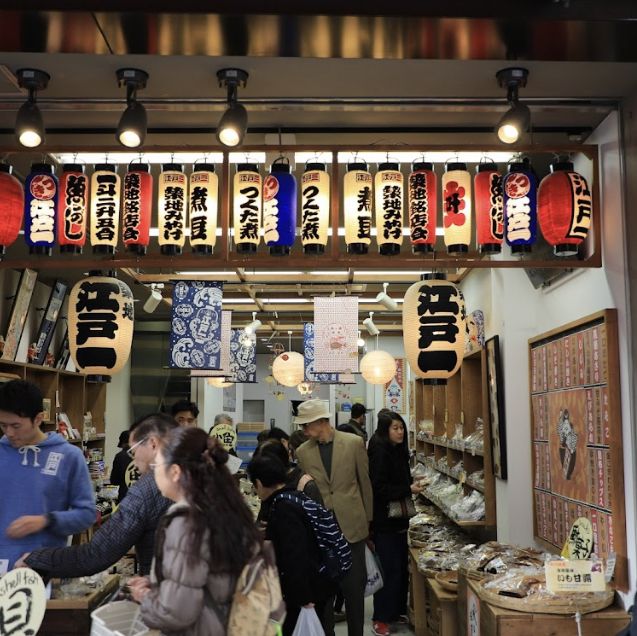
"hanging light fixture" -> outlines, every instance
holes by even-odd
[[[458,371],[462,363],[465,346],[464,302],[458,288],[451,282],[445,280],[444,274],[425,274],[420,282],[413,284],[406,292],[403,305],[403,333],[404,347],[411,370],[428,384],[445,384],[448,378]]]
[[[364,320],[363,324],[367,330],[370,335],[374,336],[379,335],[380,331],[374,323],[373,321],[373,317],[374,311],[369,312],[369,317]]]
[[[257,330],[261,328],[262,322],[256,318],[257,312],[252,312],[252,321],[245,327],[244,331],[250,336],[254,334]]]
[[[256,253],[260,238],[259,232],[262,212],[262,181],[257,164],[246,163],[237,165],[237,171],[234,177],[233,190],[233,207],[234,241],[237,253]]]
[[[0,163],[0,219],[2,219],[0,226],[0,259],[6,252],[6,248],[15,242],[22,226],[22,222],[24,211],[24,191],[22,185],[18,179],[12,174],[13,170],[12,166],[6,163]]]
[[[446,162],[445,167],[445,172],[442,177],[443,199],[443,212],[444,240],[449,254],[466,253],[471,241],[472,230],[471,207],[471,176],[467,169],[466,164],[461,162]]]
[[[530,253],[536,240],[537,228],[537,179],[528,160],[508,163],[508,173],[503,177],[504,230],[505,239],[513,254]]]
[[[502,178],[498,171],[497,165],[493,161],[489,160],[480,162],[476,169],[477,173],[474,178],[476,224],[478,249],[482,253],[499,253],[503,242],[504,222],[502,187]]]
[[[584,177],[574,171],[574,164],[569,161],[559,161],[550,165],[551,173],[545,177],[540,184],[538,194],[538,217],[542,233],[547,242],[554,247],[555,256],[569,256],[578,254],[578,247],[585,239],[591,226],[592,208],[592,199],[590,190]]]
[[[304,356],[291,350],[291,339],[292,331],[288,331],[288,350],[281,353],[275,358],[272,364],[272,375],[278,383],[288,387],[295,387],[304,381],[305,375],[305,361]]]
[[[88,206],[89,184],[82,164],[63,164],[59,183],[60,195],[58,199],[57,220],[57,237],[61,253],[70,253],[81,254],[86,240],[86,232],[88,216]]]
[[[367,254],[371,238],[372,196],[372,178],[364,161],[360,161],[347,164],[347,171],[344,177],[343,189],[344,195],[344,208],[345,240],[348,252],[354,254]]]
[[[497,136],[501,142],[509,144],[516,143],[522,134],[528,130],[531,118],[529,107],[519,102],[519,88],[526,87],[529,72],[526,68],[514,67],[509,67],[496,72],[496,77],[500,86],[507,89],[507,101],[510,106],[509,110],[502,116],[496,128]]]
[[[111,376],[120,371],[126,363],[130,353],[134,328],[134,305],[132,292],[126,284],[110,275],[105,276],[98,272],[92,272],[89,277],[79,280],[69,293],[68,312],[68,326],[70,354],[78,370],[86,374],[89,381],[109,382]]]
[[[161,254],[173,256],[181,254],[185,241],[185,234],[187,190],[187,180],[181,164],[163,164],[158,181],[158,238]]]
[[[383,292],[379,292],[375,299],[377,303],[381,304],[387,309],[391,311],[395,311],[398,309],[398,305],[396,301],[390,297],[387,293],[388,284],[386,281],[383,285]]]
[[[210,377],[205,380],[209,386],[220,389],[227,388],[233,385],[235,383],[227,381],[225,377]]]
[[[59,186],[58,180],[54,173],[54,166],[46,163],[34,163],[25,182],[25,224],[24,235],[31,254],[50,256],[55,242],[55,230],[56,214]]]
[[[263,189],[263,211],[264,241],[269,248],[270,255],[277,256],[284,256],[289,254],[294,242],[296,226],[297,206],[297,187],[295,177],[291,174],[289,160],[285,157],[279,157],[272,163],[271,172],[264,180]]]
[[[116,71],[119,87],[125,86],[127,106],[119,121],[116,137],[120,144],[126,147],[133,148],[141,146],[144,142],[147,130],[147,116],[145,108],[137,99],[137,91],[145,88],[149,77],[145,71],[133,68],[123,68]]]
[[[189,217],[190,227],[190,243],[195,253],[212,255],[216,242],[216,234],[218,218],[218,177],[216,173],[214,164],[201,163],[193,165],[193,171],[190,176],[189,189],[190,213]]]
[[[397,366],[396,361],[392,355],[387,352],[381,350],[377,350],[368,353],[360,360],[360,369],[362,376],[368,383],[376,385],[383,385],[391,381],[395,375]]]
[[[90,225],[90,238],[94,253],[103,253],[113,254],[117,245],[119,230],[121,180],[116,171],[116,164],[96,164],[91,178],[90,197],[91,202]]]
[[[412,162],[412,171],[409,176],[408,183],[408,201],[410,236],[413,253],[430,252],[434,250],[436,239],[437,205],[437,181],[433,163],[422,161]]]
[[[403,208],[403,176],[400,170],[400,165],[396,162],[389,161],[379,164],[375,179],[375,204],[377,239],[380,255],[394,255],[399,253],[402,242]]]
[[[361,334],[361,330],[358,330],[357,347],[360,348],[364,347],[365,345],[365,341],[362,337]]]
[[[127,251],[142,255],[146,253],[149,242],[152,210],[153,178],[150,172],[150,165],[143,163],[130,163],[124,179],[122,226],[123,242]]]
[[[223,145],[229,147],[235,147],[241,144],[246,133],[248,116],[245,107],[238,102],[237,91],[239,86],[245,88],[249,76],[247,72],[243,70],[235,68],[227,68],[217,71],[217,77],[219,82],[219,86],[227,88],[227,99],[228,107],[224,113],[217,127],[216,136],[218,141]]]
[[[327,244],[330,203],[330,177],[326,170],[326,165],[322,163],[315,163],[307,162],[302,177],[302,203],[301,236],[304,254],[323,254]]]
[[[43,90],[47,88],[50,77],[48,73],[35,69],[23,68],[16,71],[17,82],[20,87],[28,90],[28,99],[19,109],[16,117],[15,130],[16,137],[21,145],[30,148],[36,148],[44,142],[45,132],[42,115],[40,110],[36,103],[37,91]]]
[[[164,283],[151,283],[150,287],[151,291],[150,295],[144,304],[143,309],[146,313],[153,313],[157,308],[163,299],[163,296],[161,291],[164,287]]]

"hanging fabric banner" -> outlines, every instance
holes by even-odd
[[[232,312],[227,310],[222,311],[220,338],[221,338],[220,368],[218,370],[206,369],[195,369],[191,370],[191,377],[219,377],[224,378],[230,376],[230,349],[232,332],[231,328]]]
[[[52,352],[48,351],[54,334],[59,314],[63,304],[67,289],[67,283],[57,279],[51,292],[45,313],[42,319],[35,342],[36,348],[34,363],[41,365],[53,366],[54,358]]]
[[[304,350],[305,372],[305,381],[317,383],[337,383],[339,380],[339,375],[336,373],[316,373],[314,369],[315,348],[314,323],[304,323]]]
[[[232,330],[232,334],[230,348],[230,374],[228,381],[236,383],[256,383],[256,335],[247,333],[244,329]]]
[[[358,330],[358,297],[348,296],[340,297],[315,297],[314,304],[315,347],[314,372],[322,373],[358,372],[358,350],[357,346]]]
[[[407,415],[407,394],[405,368],[405,360],[402,358],[396,358],[396,371],[394,376],[384,387],[384,404],[385,408],[393,412]]]
[[[169,367],[180,368],[220,369],[221,357],[222,282],[189,281],[179,281],[174,285],[171,322]]]

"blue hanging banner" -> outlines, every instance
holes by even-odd
[[[304,350],[305,372],[305,381],[317,383],[339,383],[339,373],[314,373],[314,366],[315,353],[314,348],[314,323],[304,323]]]
[[[238,330],[232,330],[230,346],[230,375],[227,381],[237,383],[256,383],[256,338],[255,334],[248,334],[242,329]]]
[[[222,294],[223,284],[219,282],[197,281],[179,281],[174,285],[171,322],[169,366],[173,368],[200,369],[219,369],[221,365],[221,338]]]

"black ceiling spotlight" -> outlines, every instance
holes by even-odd
[[[496,77],[500,86],[507,89],[507,98],[510,108],[502,117],[499,122],[496,129],[497,135],[501,142],[509,144],[517,142],[522,133],[526,132],[530,125],[531,116],[528,106],[520,103],[518,94],[519,88],[526,86],[529,73],[527,69],[519,67],[508,67],[497,72]]]
[[[131,148],[135,148],[143,145],[147,130],[147,117],[145,108],[137,99],[137,91],[145,88],[149,77],[145,71],[133,68],[123,68],[116,71],[119,87],[126,86],[127,96],[127,107],[120,119],[117,130],[116,137],[121,145]]]
[[[247,72],[243,70],[234,68],[226,68],[218,71],[217,74],[220,86],[226,86],[228,107],[222,117],[217,127],[216,136],[219,142],[223,145],[229,147],[235,147],[241,144],[246,133],[248,116],[245,107],[238,102],[237,97],[237,90],[238,86],[245,87],[249,76]]]
[[[39,147],[44,141],[45,132],[42,115],[36,103],[36,95],[37,91],[46,89],[51,76],[42,70],[25,68],[16,70],[16,76],[19,86],[28,90],[28,99],[20,108],[16,116],[15,133],[20,144],[29,148]]]

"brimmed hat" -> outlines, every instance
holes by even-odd
[[[300,403],[297,410],[298,414],[295,418],[294,423],[299,425],[308,424],[321,419],[329,419],[331,415],[327,406],[323,400],[319,399],[311,399]]]

